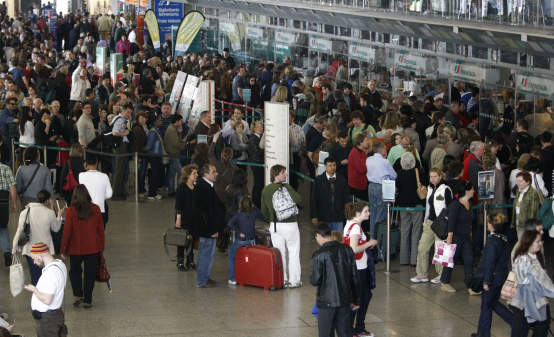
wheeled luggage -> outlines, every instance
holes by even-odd
[[[258,246],[244,246],[237,249],[235,261],[235,266],[236,282],[241,285],[246,285],[262,287],[266,290],[274,290],[283,288],[284,280],[284,275],[281,255],[278,249]]]

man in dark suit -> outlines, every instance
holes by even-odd
[[[311,217],[313,225],[322,222],[327,222],[333,231],[343,231],[343,222],[345,217],[344,213],[344,209],[350,194],[348,185],[346,179],[340,175],[336,175],[336,160],[331,157],[327,157],[324,161],[325,167],[325,171],[322,175],[317,176],[312,187],[310,206]]]
[[[194,216],[195,228],[195,233],[199,238],[197,272],[197,287],[202,288],[206,288],[216,283],[209,278],[213,263],[217,238],[224,225],[225,206],[217,195],[213,187],[218,175],[215,165],[206,164],[200,168],[199,176],[195,191],[197,206]]]
[[[264,150],[260,147],[260,143],[263,132],[263,122],[259,120],[254,122],[251,129],[252,133],[249,138],[248,145],[248,153],[249,161],[255,163],[264,164],[265,159],[264,156]],[[264,187],[264,167],[251,166],[253,172],[254,178],[254,182],[252,192],[252,197],[254,205],[259,208],[261,207],[261,194]]]

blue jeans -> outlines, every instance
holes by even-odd
[[[148,157],[141,157],[140,159],[140,163],[138,169],[138,189],[139,193],[143,193],[146,192],[145,186],[145,182],[147,169],[148,161]]]
[[[344,223],[342,222],[327,222],[332,231],[337,231],[342,233],[344,230]]]
[[[370,206],[370,234],[371,238],[376,238],[377,232],[377,224],[386,220],[386,206],[382,199],[382,185],[380,184],[370,182],[368,186],[368,194]]]
[[[197,275],[197,285],[202,286],[206,284],[210,278],[210,274],[213,264],[217,238],[210,238],[200,237],[199,242],[198,252]]]
[[[499,301],[504,278],[500,279],[494,275],[492,284],[489,285],[489,291],[484,291],[483,289],[482,296],[481,311],[478,326],[478,335],[481,337],[490,337],[490,333],[492,320],[492,312],[494,311],[507,323],[511,326],[513,315],[511,311]]]
[[[168,193],[175,193],[176,189],[175,180],[175,175],[178,183],[181,175],[181,163],[179,158],[170,158],[170,161],[168,171]]]
[[[0,248],[4,254],[5,253],[11,252],[10,241],[8,229],[7,227],[0,227]]]
[[[249,246],[254,244],[254,240],[250,241],[249,240],[243,241],[235,240],[235,242],[233,243],[229,252],[228,259],[229,276],[229,280],[235,281],[235,263],[236,253],[239,247],[245,246]]]

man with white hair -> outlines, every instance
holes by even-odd
[[[42,242],[35,242],[32,246],[30,252],[32,258],[35,265],[42,267],[42,273],[36,286],[30,284],[23,287],[28,291],[32,293],[31,305],[32,313],[37,325],[37,337],[65,337],[68,333],[67,328],[64,323],[64,313],[62,307],[64,296],[64,291],[67,279],[67,270],[65,264],[60,260],[56,259],[52,256],[48,246]]]

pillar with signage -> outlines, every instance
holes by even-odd
[[[211,118],[211,123],[215,123],[215,82],[212,80],[204,80],[200,82],[198,88],[198,92],[196,98],[193,102],[193,105],[189,119],[189,122],[196,124],[200,117],[200,114],[204,111],[209,111]]]
[[[265,163],[264,167],[265,173],[265,185],[270,184],[270,168],[278,164],[287,168],[287,181],[289,181],[288,177],[290,174],[289,169],[289,133],[283,130],[288,130],[289,126],[289,103],[279,103],[265,102],[264,109],[264,126],[265,148]]]
[[[101,76],[106,72],[108,64],[108,48],[104,47],[97,47],[96,50],[96,70],[98,75]]]
[[[426,61],[425,57],[413,55],[403,50],[402,50],[395,54],[394,64],[395,70],[395,75],[392,81],[392,87],[393,91],[408,91],[412,92],[416,91],[415,88],[415,83],[411,81],[409,76],[399,77],[397,76],[396,71],[400,70],[407,71],[408,73],[412,72],[418,75],[424,74],[426,66]]]
[[[278,63],[282,63],[286,57],[290,57],[291,55],[290,46],[295,43],[295,37],[293,33],[289,33],[279,30],[275,31],[275,53],[274,60]]]
[[[123,54],[121,53],[114,53],[110,55],[110,74],[112,82],[112,86],[123,78]]]

